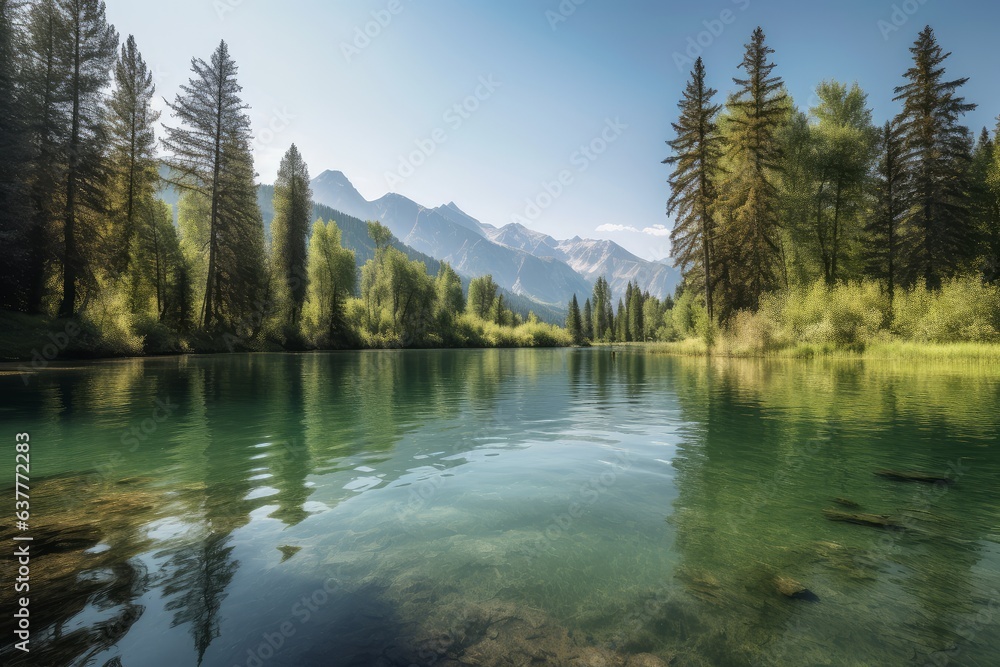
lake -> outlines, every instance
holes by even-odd
[[[180,666],[447,665],[1000,665],[1000,369],[990,365],[880,362],[713,360],[594,350],[424,351],[184,357],[55,365],[33,376],[0,375],[0,423],[7,442],[24,430],[31,435],[31,660],[5,651],[0,662],[11,665]],[[947,475],[953,484],[904,482],[875,475],[881,469]],[[889,529],[830,519],[862,513],[883,517]],[[4,560],[4,609],[12,602],[9,560]],[[14,533],[10,517],[1,529],[9,546]]]

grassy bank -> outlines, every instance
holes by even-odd
[[[151,325],[138,331],[115,326],[101,325],[85,319],[60,319],[48,316],[0,311],[0,361],[44,361],[133,357],[184,354],[207,354],[233,352],[278,352],[286,350],[279,342],[262,337],[253,340],[196,333],[186,336],[178,336],[159,326]],[[454,320],[449,340],[429,335],[418,347],[433,348],[497,348],[568,347],[572,341],[565,329],[533,320],[514,326],[502,326],[463,313]],[[358,332],[352,337],[356,342],[347,349],[394,349],[407,346],[398,337],[386,335],[379,336]]]
[[[829,343],[799,343],[788,346],[768,349],[737,347],[724,339],[710,348],[703,339],[691,338],[675,342],[633,343],[619,344],[615,346],[639,350],[652,354],[663,354],[679,356],[712,356],[734,358],[773,358],[796,359],[826,358],[847,359],[870,359],[912,361],[975,361],[1000,363],[1000,344],[959,342],[955,343],[936,343],[905,341],[884,341],[846,348]]]
[[[916,360],[976,360],[1000,362],[1000,288],[974,279],[955,279],[933,292],[920,288],[898,291],[892,300],[876,282],[843,283],[830,287],[821,281],[809,286],[802,285],[764,296],[757,311],[738,311],[722,325],[710,325],[702,304],[688,291],[664,314],[664,326],[655,333],[662,342],[645,344],[644,348],[655,353],[694,356],[709,355],[736,358],[851,358]]]

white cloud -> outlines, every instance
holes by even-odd
[[[625,232],[625,231],[638,233],[640,231],[636,228],[637,227],[617,224],[604,224],[598,227],[597,227],[595,231],[600,232]]]
[[[659,224],[644,228],[640,230],[634,226],[617,224],[604,224],[596,228],[597,232],[613,233],[616,232],[624,232],[639,233],[659,237],[665,237],[669,236],[670,232],[669,228]]]
[[[647,234],[654,236],[661,237],[665,237],[670,235],[670,230],[662,224],[658,224],[651,227],[647,227],[642,230],[642,233]]]

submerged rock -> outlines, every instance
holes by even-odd
[[[904,527],[901,522],[893,517],[886,515],[878,515],[866,513],[853,513],[830,509],[824,509],[823,513],[827,520],[851,523],[864,526],[881,528],[886,529],[901,529]]]
[[[775,586],[778,593],[788,598],[815,602],[819,602],[819,597],[798,581],[789,577],[781,576],[775,577]]]
[[[861,505],[855,501],[845,498],[841,497],[833,498],[833,502],[838,505],[851,509],[860,509]]]
[[[879,470],[874,473],[875,475],[896,481],[913,482],[917,482],[935,484],[949,485],[954,483],[950,477],[930,474],[921,472],[909,471]]]

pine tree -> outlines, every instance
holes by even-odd
[[[590,341],[594,341],[594,325],[592,308],[590,298],[586,298],[582,315],[582,334],[584,339]]]
[[[637,280],[626,305],[629,320],[628,325],[628,329],[631,341],[641,342],[645,340],[644,309],[644,303],[649,294],[645,295],[640,289]]]
[[[720,203],[722,211],[717,258],[724,269],[721,278],[725,292],[725,315],[744,308],[756,309],[762,294],[778,286],[781,255],[779,232],[779,194],[775,179],[781,170],[783,153],[777,138],[778,131],[789,115],[789,106],[781,78],[772,75],[775,65],[768,57],[775,52],[766,45],[764,32],[758,27],[754,32],[740,67],[746,74],[746,78],[733,78],[740,90],[728,100],[729,123],[728,150],[729,172],[722,188]]]
[[[27,287],[26,310],[32,313],[42,312],[46,298],[46,283],[56,263],[56,242],[64,195],[67,136],[71,106],[68,91],[69,74],[65,57],[69,49],[69,27],[55,0],[40,0],[31,6],[27,16],[28,34],[24,72],[25,86],[22,92],[31,153],[27,170],[27,187],[30,206],[25,283]]]
[[[875,207],[865,227],[865,253],[866,275],[884,282],[889,299],[891,312],[900,273],[899,257],[900,251],[900,229],[906,210],[907,176],[903,159],[903,144],[902,129],[899,124],[887,122],[880,135],[880,152],[875,181]]]
[[[274,188],[274,218],[271,225],[272,264],[285,317],[285,329],[291,334],[298,330],[300,317],[307,290],[306,256],[309,221],[313,207],[308,168],[294,143],[282,158]]]
[[[628,342],[630,339],[628,328],[628,319],[626,309],[622,299],[620,297],[614,321],[614,340],[618,342]]]
[[[64,209],[63,214],[63,288],[59,314],[64,317],[75,316],[79,283],[83,278],[91,279],[97,235],[93,218],[103,207],[101,198],[106,177],[103,150],[103,92],[109,83],[118,44],[117,31],[106,22],[104,2],[99,0],[58,0],[69,33],[68,50],[64,57],[69,73],[67,92],[70,106]]]
[[[210,64],[198,58],[192,60],[193,76],[169,106],[179,126],[165,126],[164,146],[171,154],[167,162],[172,171],[171,182],[202,197],[207,209],[204,223],[207,249],[207,265],[204,270],[205,284],[200,320],[203,330],[210,331],[221,326],[235,327],[241,324],[256,328],[268,307],[259,308],[263,277],[264,251],[263,224],[257,203],[250,140],[250,121],[240,95],[241,89],[236,79],[238,69],[223,40],[212,56]]]
[[[0,157],[0,246],[5,249],[4,261],[0,263],[0,309],[28,310],[27,296],[30,288],[28,278],[30,212],[25,203],[27,184],[25,178],[30,156],[28,140],[25,92],[19,82],[24,76],[19,56],[25,47],[21,24],[23,20],[18,4],[10,0],[0,0]]]
[[[986,177],[987,197],[996,210],[981,217],[981,233],[983,241],[983,265],[984,279],[990,284],[1000,282],[1000,143],[996,139],[996,134],[993,141],[993,151]]]
[[[991,185],[991,175],[994,167],[995,149],[994,141],[987,129],[983,128],[972,155],[972,161],[969,173],[969,191],[970,211],[976,231],[977,237],[981,240],[976,259],[985,282],[992,283],[998,274],[1000,256],[992,251],[997,245],[996,233],[1000,231],[1000,200]]]
[[[606,339],[611,329],[613,316],[611,312],[611,292],[609,284],[604,276],[600,276],[596,281],[592,297],[593,319],[593,340],[602,341]]]
[[[582,345],[584,338],[580,309],[575,293],[569,303],[566,324],[567,330],[570,335],[574,345]]]
[[[967,199],[967,174],[971,160],[971,138],[969,132],[958,120],[977,107],[956,94],[968,79],[945,80],[943,63],[950,55],[941,49],[931,28],[927,25],[911,48],[914,63],[905,75],[909,82],[896,88],[896,101],[902,101],[903,109],[897,118],[903,137],[903,160],[907,173],[909,209],[904,221],[905,277],[910,285],[921,279],[928,289],[939,289],[944,279],[956,274],[966,264],[975,245],[975,235]]]
[[[134,258],[133,242],[142,219],[151,220],[156,216],[145,212],[152,204],[158,180],[155,132],[154,127],[160,114],[150,106],[156,90],[151,73],[138,50],[133,36],[129,35],[121,50],[114,72],[115,85],[107,106],[107,132],[110,149],[108,198],[112,224],[110,232],[113,247],[108,268],[113,277],[125,274]]]
[[[706,86],[703,59],[698,58],[679,106],[681,113],[679,120],[671,125],[677,137],[668,143],[674,154],[662,162],[675,167],[670,179],[671,194],[667,206],[667,214],[677,216],[671,235],[671,254],[689,280],[703,283],[706,306],[711,318],[714,311],[712,294],[714,286],[713,246],[715,233],[714,208],[717,196],[715,180],[718,176],[722,154],[721,138],[715,120],[722,106],[711,103],[717,91]]]
[[[141,216],[136,231],[136,255],[143,260],[137,263],[136,270],[143,284],[151,285],[154,293],[156,311],[159,321],[178,331],[190,329],[192,312],[190,270],[181,249],[179,236],[173,222],[172,210],[169,205],[157,200],[140,207]]]

